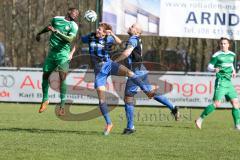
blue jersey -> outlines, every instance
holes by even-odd
[[[142,85],[145,86],[145,90],[147,91],[151,91],[152,89],[151,85],[148,81],[148,72],[142,62],[142,45],[141,40],[139,36],[134,35],[130,37],[129,38],[126,44],[126,48],[133,48],[132,52],[131,53],[125,61],[126,65],[130,70],[134,72],[137,77],[142,81]],[[133,96],[136,94],[139,87],[133,80],[132,78],[128,78],[125,88],[125,95],[128,96]]]
[[[126,48],[132,47],[133,48],[134,48],[132,52],[126,60],[125,59],[126,66],[130,69],[134,71],[135,69],[140,67],[142,63],[141,64],[142,60],[142,45],[140,37],[138,36],[132,35],[134,36],[131,36],[128,40],[126,44]]]
[[[91,59],[93,63],[94,64],[102,62],[106,62],[110,60],[110,54],[112,45],[115,43],[115,39],[111,36],[107,36],[104,38],[99,38],[95,36],[95,33],[91,33],[89,34],[81,37],[83,43],[88,43],[89,47],[89,51],[91,58]]]
[[[111,49],[112,45],[115,43],[115,39],[111,36],[107,36],[104,38],[99,38],[95,36],[95,33],[91,33],[87,35],[82,37],[81,38],[83,43],[88,43],[89,47],[89,51],[91,58],[92,63],[94,64],[95,80],[94,87],[97,88],[103,86],[105,86],[107,81],[108,76],[113,75],[118,75],[119,65],[119,64],[114,62],[110,59]]]

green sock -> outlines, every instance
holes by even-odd
[[[235,125],[239,125],[240,123],[240,110],[235,108],[232,108],[232,114],[234,122]]]
[[[201,118],[205,118],[207,116],[215,110],[215,108],[213,104],[211,104],[207,106],[204,110],[200,116]]]
[[[48,79],[42,79],[42,94],[43,92],[42,102],[46,102],[44,101],[48,100],[48,94],[49,84]]]
[[[60,91],[60,96],[61,102],[60,106],[63,108],[65,104],[66,100],[66,95],[67,89],[66,80],[65,80],[61,82]]]

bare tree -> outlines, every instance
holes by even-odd
[[[16,0],[12,0],[12,16],[11,31],[11,57],[12,63],[14,66],[18,66],[17,63],[17,57],[15,51],[15,41],[16,25],[15,21],[16,13]]]
[[[83,15],[86,10],[91,9],[99,11],[99,16],[101,19],[101,15],[103,0],[92,0],[94,1],[86,0],[0,0],[0,17],[2,18],[0,22],[0,41],[2,41],[5,47],[5,55],[10,58],[10,66],[23,67],[27,67],[40,66],[43,62],[48,52],[48,40],[50,33],[43,35],[40,43],[35,41],[35,37],[36,33],[49,23],[52,17],[57,16],[64,16],[68,7],[78,7],[80,13],[79,22],[80,26],[78,35],[85,34],[96,29],[97,25],[84,21]],[[144,43],[144,53],[154,54],[146,56],[147,60],[158,62],[161,64],[164,63],[163,53],[167,50],[171,50],[177,53],[179,49],[185,50],[186,54],[185,61],[191,59],[191,63],[187,64],[185,71],[204,71],[212,53],[217,50],[217,40],[216,40],[185,38],[174,38],[154,36],[143,36],[142,39]],[[120,37],[124,40],[128,38],[125,35]],[[100,8],[97,8],[98,4]],[[148,52],[150,48],[151,52]]]

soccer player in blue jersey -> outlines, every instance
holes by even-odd
[[[132,81],[144,91],[149,98],[152,98],[154,92],[147,87],[146,87],[138,76],[137,76],[130,70],[124,66],[112,61],[110,58],[110,54],[111,48],[113,44],[120,44],[121,42],[120,38],[115,35],[112,31],[112,27],[109,24],[105,23],[100,23],[99,27],[97,28],[96,32],[81,37],[83,43],[87,43],[89,46],[89,51],[92,63],[94,64],[95,79],[95,83],[94,85],[96,90],[97,90],[99,101],[100,110],[106,122],[106,126],[104,130],[104,135],[108,135],[110,132],[113,126],[110,117],[108,113],[108,107],[107,105],[105,96],[106,86],[107,77],[111,75],[124,76],[131,77]]]
[[[60,97],[61,99],[60,108],[58,112],[59,115],[64,115],[64,107],[66,99],[66,92],[67,88],[66,83],[66,77],[68,69],[69,68],[68,61],[71,60],[73,52],[70,52],[71,48],[71,43],[76,36],[78,30],[78,26],[76,22],[79,12],[76,8],[70,8],[68,11],[66,16],[57,16],[53,18],[52,17],[51,23],[45,27],[37,34],[36,39],[38,41],[40,41],[40,35],[47,32],[51,31],[52,32],[49,40],[49,48],[48,55],[44,62],[43,70],[42,83],[42,88],[43,96],[41,105],[39,110],[39,114],[46,110],[49,103],[48,91],[49,87],[49,77],[54,70],[56,70],[59,72],[60,82]]]
[[[129,38],[126,44],[126,48],[115,61],[115,62],[119,62],[120,61],[125,60],[126,66],[138,76],[142,78],[141,79],[144,83],[145,86],[149,88],[149,90],[152,90],[151,84],[148,81],[147,73],[148,73],[146,69],[142,63],[142,45],[140,36],[142,32],[142,30],[139,24],[135,23],[128,30]],[[127,127],[124,129],[123,134],[130,134],[135,132],[134,123],[134,96],[137,92],[138,86],[134,83],[133,82],[132,78],[128,78],[125,89],[125,95],[124,99],[125,103],[125,108],[127,120]],[[178,120],[180,115],[179,114],[178,107],[175,106],[164,96],[154,92],[153,97],[155,100],[167,106],[171,111],[171,112],[174,116],[176,121]]]

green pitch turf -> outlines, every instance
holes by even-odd
[[[0,160],[6,160],[10,159],[29,160],[104,160],[124,160],[128,159],[135,160],[150,160],[154,159],[158,160],[162,159],[167,160],[177,159],[188,160],[198,159],[207,160],[219,160],[234,159],[238,160],[240,157],[240,132],[234,131],[231,114],[231,110],[218,110],[206,119],[201,130],[196,129],[194,125],[195,118],[201,113],[202,109],[181,109],[182,117],[181,121],[175,122],[169,114],[169,112],[166,108],[136,107],[135,124],[137,132],[132,135],[127,136],[121,134],[126,124],[124,111],[124,107],[118,107],[110,113],[114,126],[113,130],[109,136],[103,136],[102,132],[104,127],[104,122],[102,117],[86,121],[75,121],[71,122],[61,120],[55,116],[54,110],[55,106],[51,104],[46,112],[39,114],[38,112],[39,104],[18,104],[0,103]],[[72,106],[71,113],[82,113],[91,110],[97,106]]]

